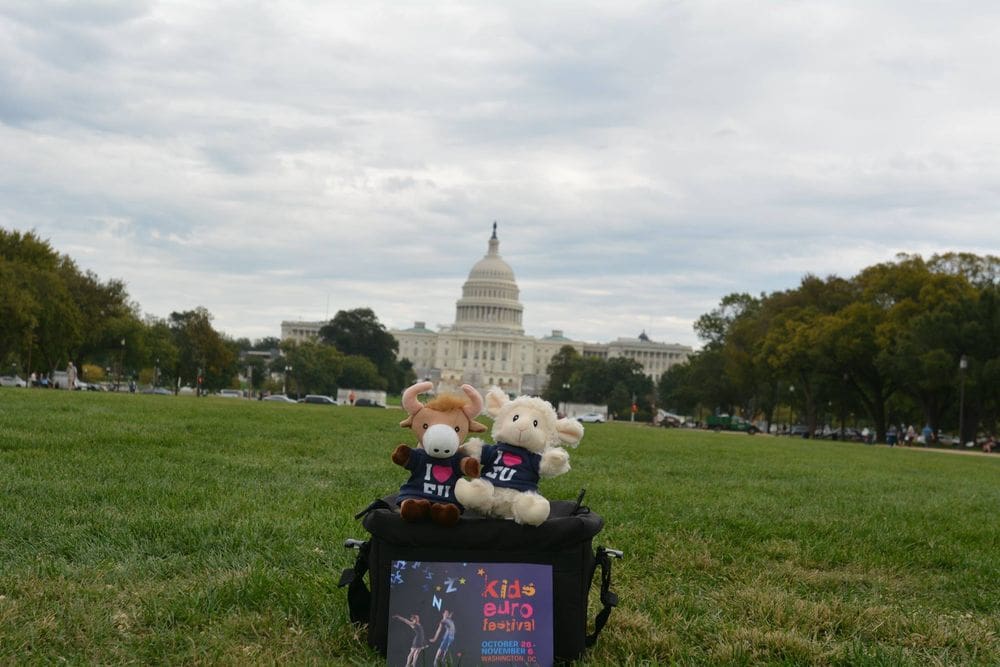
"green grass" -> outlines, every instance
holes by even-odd
[[[225,399],[49,392],[0,389],[0,662],[143,663],[272,663],[381,664],[346,620],[345,594],[335,583],[353,555],[340,546],[344,538],[364,536],[353,515],[373,498],[396,490],[406,475],[388,459],[394,445],[410,441],[398,411],[284,405]],[[622,600],[586,664],[812,664],[855,665],[1000,664],[1000,456],[968,456],[882,447],[658,429],[628,424],[589,425],[569,474],[543,483],[549,498],[570,498],[586,486],[588,504],[605,517],[607,526],[596,542],[625,550],[625,559],[615,564],[614,587]]]

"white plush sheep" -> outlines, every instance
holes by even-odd
[[[471,480],[458,480],[454,493],[460,503],[485,515],[511,519],[520,524],[539,525],[548,518],[550,508],[548,500],[537,492],[539,479],[563,474],[569,470],[569,455],[561,445],[577,446],[583,435],[583,427],[574,419],[558,419],[551,404],[537,397],[521,396],[511,401],[501,389],[494,387],[487,393],[485,400],[487,413],[494,418],[492,433],[495,445],[481,444],[473,439],[465,444],[466,454],[479,457],[481,465],[480,478]]]

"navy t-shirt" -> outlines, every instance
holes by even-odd
[[[495,445],[484,445],[480,458],[482,464],[481,477],[489,481],[496,487],[514,489],[520,491],[538,491],[539,473],[541,455],[530,451],[501,442]]]
[[[412,448],[408,462],[403,466],[411,472],[411,476],[401,487],[396,500],[401,501],[407,499],[426,499],[432,502],[456,504],[461,508],[454,495],[454,485],[463,475],[460,465],[462,455],[457,454],[445,459],[433,458],[423,448]]]

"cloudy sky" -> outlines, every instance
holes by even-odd
[[[766,292],[795,287],[804,273],[849,275],[899,253],[1000,252],[1000,93],[996,65],[1000,40],[1000,3],[983,2],[578,2],[204,2],[0,0],[0,227],[34,231],[103,279],[121,278],[145,313],[162,317],[201,305],[213,312],[217,328],[233,336],[276,336],[284,319],[324,319],[343,309],[367,306],[389,327],[449,324],[469,269],[486,251],[493,220],[498,221],[501,253],[518,276],[527,334],[544,335],[557,328],[576,339],[599,342],[647,331],[654,340],[698,345],[691,323],[731,291]]]

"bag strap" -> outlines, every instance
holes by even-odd
[[[338,583],[338,587],[348,586],[347,594],[350,620],[353,623],[368,623],[370,618],[371,600],[371,593],[364,580],[364,575],[369,572],[370,541],[363,541],[355,539],[347,539],[344,544],[345,548],[354,548],[359,551],[353,567],[344,569]],[[375,499],[370,505],[356,515],[354,519],[361,519],[371,512],[378,509],[391,509],[390,505],[383,499]]]
[[[353,568],[347,568],[343,570],[337,587],[348,586],[347,596],[350,621],[354,623],[367,623],[370,617],[371,593],[364,580],[365,575],[369,569],[369,563],[370,541],[361,541],[353,539],[347,539],[343,545],[347,548],[358,548],[358,554]]]
[[[603,606],[595,618],[594,631],[586,637],[586,647],[590,647],[594,644],[609,618],[611,611],[619,602],[618,596],[610,590],[611,580],[611,558],[622,558],[622,552],[617,550],[598,547],[595,556],[595,564],[590,576],[591,583],[599,565],[601,569],[601,581],[600,600]]]

